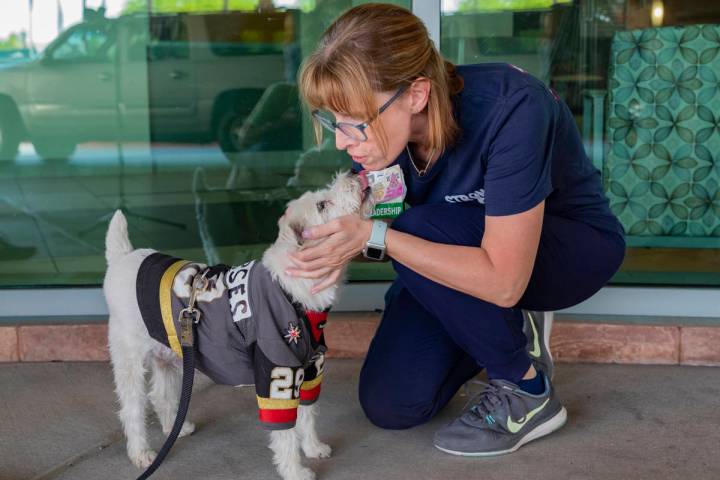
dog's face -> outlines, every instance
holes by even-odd
[[[363,218],[367,218],[372,210],[372,197],[365,188],[359,176],[348,172],[342,172],[337,174],[332,183],[325,188],[317,191],[307,192],[298,198],[289,202],[285,213],[278,222],[279,230],[279,239],[296,243],[299,248],[309,245],[310,241],[303,239],[302,233],[304,229],[323,224],[333,219],[346,215],[359,215]]]

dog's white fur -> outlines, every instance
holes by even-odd
[[[106,239],[106,257],[108,265],[104,283],[104,292],[109,312],[109,347],[117,394],[120,402],[119,416],[127,439],[127,453],[133,464],[140,468],[146,468],[157,455],[148,445],[145,420],[146,397],[149,397],[165,434],[171,430],[178,408],[183,363],[171,350],[150,337],[141,316],[136,297],[136,277],[142,260],[156,251],[151,249],[133,249],[129,239],[126,218],[117,210],[109,226]],[[317,280],[291,277],[285,274],[286,269],[293,267],[287,253],[313,245],[318,241],[302,240],[302,230],[344,215],[355,214],[367,218],[372,210],[371,197],[363,203],[363,189],[358,178],[348,173],[339,173],[329,187],[315,192],[307,192],[289,203],[285,215],[278,221],[279,233],[277,240],[264,253],[261,261],[281,287],[308,310],[320,311],[332,305],[337,294],[337,284],[314,295],[309,292]],[[332,449],[319,441],[315,430],[314,405],[299,407],[296,428],[270,432],[270,445],[278,471],[284,480],[315,479],[315,472],[301,465],[299,449],[309,458],[329,457]],[[179,436],[190,435],[196,426],[186,421]],[[151,373],[150,392],[146,395],[145,374],[148,369]]]

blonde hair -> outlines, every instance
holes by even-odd
[[[462,90],[463,82],[452,63],[444,60],[435,47],[422,21],[405,8],[390,4],[369,3],[352,8],[339,17],[324,33],[315,52],[305,61],[300,74],[300,92],[306,104],[312,109],[325,108],[359,120],[375,118],[379,114],[374,92],[389,92],[410,84],[419,77],[430,80],[431,87],[427,105],[428,133],[424,147],[430,152],[441,152],[455,141],[459,133],[459,128],[453,114],[451,97]],[[371,126],[377,134],[384,153],[387,148],[387,137],[380,121],[375,120]],[[322,128],[315,120],[314,124],[317,143],[322,141]]]

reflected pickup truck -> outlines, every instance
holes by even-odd
[[[101,18],[76,24],[64,31],[36,57],[18,62],[0,64],[0,160],[14,160],[21,140],[31,141],[37,153],[45,159],[64,159],[69,157],[81,141],[139,141],[218,142],[225,153],[237,151],[236,134],[267,87],[286,78],[298,65],[286,65],[284,53],[293,40],[292,11],[274,13],[227,12],[220,14],[130,15],[111,19]]]

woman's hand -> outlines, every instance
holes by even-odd
[[[347,215],[334,219],[327,223],[303,231],[303,237],[310,240],[315,239],[321,239],[320,243],[289,255],[296,268],[286,270],[287,275],[303,278],[323,279],[310,290],[313,294],[323,290],[334,284],[338,279],[344,266],[362,250],[370,236],[372,225],[371,220],[363,220],[354,215]]]

